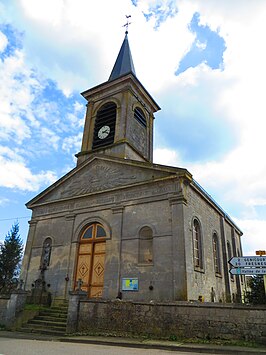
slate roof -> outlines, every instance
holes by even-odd
[[[133,73],[136,76],[135,70],[132,57],[130,50],[127,34],[127,32],[126,32],[124,40],[121,47],[117,58],[108,81],[111,81],[129,73]]]

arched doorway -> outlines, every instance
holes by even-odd
[[[77,289],[79,279],[82,279],[82,284],[81,289],[87,292],[89,298],[97,298],[102,297],[103,286],[104,282],[105,253],[106,241],[106,234],[105,230],[101,224],[97,223],[93,223],[86,227],[81,236],[79,245],[77,263],[75,282],[75,288]]]

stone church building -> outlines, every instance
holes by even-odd
[[[161,109],[136,76],[126,32],[124,40],[109,79],[105,82],[82,93],[87,102],[87,108],[81,150],[77,155],[77,166],[26,204],[32,214],[21,274],[26,290],[30,290],[42,272],[54,300],[67,299],[70,291],[81,289],[87,292],[88,298],[114,299],[118,297],[124,300],[143,301],[178,301],[199,300],[219,302],[228,302],[241,300],[243,281],[239,276],[230,276],[228,260],[233,256],[242,255],[240,230],[230,218],[194,180],[190,172],[183,168],[153,164],[153,140],[154,114]]]

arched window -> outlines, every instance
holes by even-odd
[[[143,111],[138,107],[136,107],[134,111],[134,118],[139,122],[145,127],[147,126],[146,119]]]
[[[147,227],[144,227],[140,230],[139,235],[139,263],[150,264],[154,263],[153,262],[153,234],[151,228]]]
[[[50,263],[51,254],[52,246],[52,239],[49,237],[45,239],[43,243],[42,253],[41,260],[40,269],[42,270],[46,270]]]
[[[116,112],[117,108],[115,103],[109,102],[102,106],[98,111],[96,117],[94,129],[93,144],[93,149],[99,147],[105,146],[113,143],[115,134],[116,116]]]
[[[232,258],[232,253],[231,246],[229,241],[227,241],[227,247],[228,261]],[[233,282],[234,278],[232,274],[230,272],[230,277]],[[231,264],[230,266],[230,270],[232,268]]]
[[[200,225],[198,220],[194,218],[193,223],[193,239],[194,259],[194,266],[196,270],[203,270],[203,259],[202,242],[202,238]]]
[[[106,233],[102,225],[98,223],[92,223],[85,229],[81,237],[81,243],[84,242],[92,242],[96,241],[100,238],[106,238]]]
[[[221,266],[220,251],[218,237],[216,232],[214,232],[213,235],[213,251],[214,265],[215,273],[219,275],[221,274]]]

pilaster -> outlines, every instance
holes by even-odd
[[[70,289],[74,288],[73,281],[75,276],[74,273],[74,265],[75,255],[74,255],[76,250],[73,250],[75,246],[73,242],[74,234],[74,226],[76,214],[69,214],[65,216],[65,218],[68,224],[68,228],[71,232],[70,233],[69,246],[69,250],[67,262],[67,270],[65,278],[65,287],[64,296],[65,300],[67,297],[67,293],[68,289]],[[69,274],[72,273],[72,275]]]
[[[24,282],[25,288],[27,287],[27,283],[28,273],[30,265],[31,256],[32,252],[32,248],[35,236],[37,221],[32,219],[28,222],[29,224],[29,229],[27,241],[24,255],[22,265],[20,277]]]
[[[104,286],[103,293],[103,298],[107,298],[110,299],[115,298],[119,295],[121,287],[121,263],[122,241],[123,219],[123,214],[124,206],[118,206],[112,209],[111,236],[111,240],[107,241],[106,248],[105,276]]]
[[[240,277],[241,276],[237,275],[235,276],[236,284],[237,292],[236,300],[239,304],[241,301],[241,292]],[[232,226],[231,228],[231,234],[232,244],[233,252],[233,256],[239,256],[237,252],[235,236],[235,230]]]
[[[225,221],[224,217],[221,216],[220,221],[221,238],[222,246],[222,250],[223,268],[224,274],[225,288],[226,302],[231,302],[231,289],[229,276],[229,272],[227,256],[226,245],[225,225]]]
[[[172,264],[173,286],[173,300],[183,301],[187,301],[187,290],[186,267],[185,240],[184,220],[185,208],[185,200],[182,194],[176,196],[169,199],[171,209],[172,221]]]

